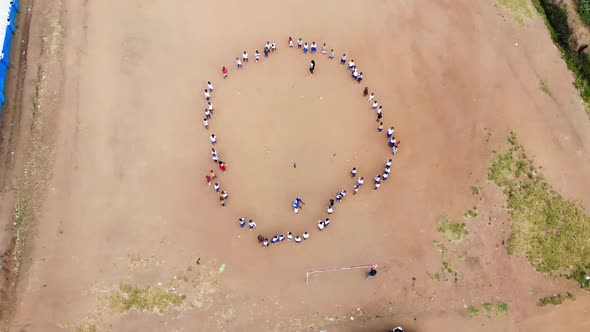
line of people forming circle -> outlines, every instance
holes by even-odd
[[[294,235],[290,232],[273,236],[270,240],[262,235],[258,235],[258,241],[265,247],[288,240],[300,243],[309,238],[310,234],[306,231],[299,235]],[[383,128],[383,106],[379,104],[372,91],[369,95],[369,90],[366,86],[363,91],[363,97],[368,98],[371,110],[376,112],[377,132],[382,134]],[[334,212],[335,202],[341,203],[348,193],[344,189],[335,195],[334,199],[330,199],[326,211],[329,216],[316,222],[320,232],[330,225],[331,221],[329,217]],[[211,99],[215,91],[212,82],[208,81],[204,94],[207,105],[204,111],[205,115],[203,122],[205,129],[209,129],[209,121],[213,118],[214,108]],[[212,185],[216,193],[220,194],[219,201],[221,206],[225,208],[229,195],[226,190],[222,190],[218,182],[213,182],[218,176],[211,169],[206,178],[208,186]],[[212,145],[211,153],[213,162],[217,164],[222,173],[227,171],[227,164],[221,160],[215,147],[217,143],[217,137],[214,133],[209,138]],[[382,182],[387,180],[391,172],[392,158],[385,163],[384,171],[374,177],[374,190],[378,190]],[[396,139],[394,126],[385,131],[393,155],[397,154],[400,142]],[[348,62],[347,69],[351,71],[351,76],[356,82],[361,83],[363,79],[363,73],[359,71],[353,59]],[[357,170],[355,166],[349,174],[356,182],[353,187],[353,194],[355,196],[364,183],[364,176],[357,177]],[[277,51],[276,43],[267,41],[263,49],[265,58]],[[244,50],[241,57],[236,57],[236,65],[238,70],[243,68],[245,63],[249,62],[249,54]],[[241,228],[248,226],[249,230],[253,231],[257,225],[255,221],[241,217],[238,221]],[[310,54],[310,45],[299,38],[297,42],[297,48],[302,49],[304,54]],[[303,200],[298,197],[293,200],[293,210],[296,215],[304,204]],[[228,79],[229,71],[224,65],[221,71],[224,79]],[[315,60],[311,60],[309,70],[312,76],[316,66]],[[317,45],[314,40],[311,44],[311,54],[318,52]],[[324,42],[320,53],[324,56],[328,53],[326,44]],[[341,65],[346,65],[347,55],[343,54],[339,61]],[[259,63],[261,56],[257,49],[254,54],[255,62]],[[289,36],[288,43],[289,48],[294,48],[294,40]],[[333,48],[328,55],[328,60],[333,60],[335,56]],[[370,273],[376,274],[373,268]]]

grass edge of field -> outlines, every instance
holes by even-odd
[[[525,256],[536,270],[547,275],[557,275],[576,280],[583,289],[590,290],[590,281],[586,273],[590,267],[590,219],[581,203],[565,199],[551,188],[542,174],[538,174],[532,160],[528,158],[523,148],[518,142],[515,133],[510,133],[507,138],[509,150],[502,153],[496,153],[488,170],[488,179],[503,189],[506,198],[511,224],[511,230],[507,245],[508,253]]]

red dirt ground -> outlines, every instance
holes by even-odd
[[[10,330],[47,331],[68,329],[93,323],[101,293],[125,281],[145,286],[167,281],[200,258],[203,265],[216,268],[223,263],[227,266],[209,299],[212,305],[160,315],[143,313],[115,314],[102,312],[97,327],[117,331],[146,330],[184,331],[239,330],[289,330],[372,331],[403,325],[410,331],[480,331],[588,330],[590,297],[569,281],[548,279],[535,272],[524,258],[508,256],[501,242],[508,237],[509,226],[501,192],[485,180],[492,152],[503,148],[506,134],[512,130],[558,191],[590,208],[590,122],[566,68],[539,17],[525,27],[500,20],[494,3],[471,1],[285,1],[231,2],[101,1],[63,0],[35,5],[32,25],[47,25],[47,12],[61,14],[60,75],[51,76],[49,86],[62,93],[54,114],[55,154],[47,195],[29,247],[31,253],[20,276]],[[431,241],[442,239],[435,229],[439,216],[447,214],[458,221],[475,204],[480,216],[466,222],[471,233],[460,246],[447,245],[458,278],[436,281],[427,275],[441,270],[441,258]],[[375,119],[361,93],[366,84],[384,107],[385,126],[394,125],[402,145],[387,183],[377,192],[370,190],[373,178],[391,154],[384,138],[377,135]],[[362,85],[352,82],[346,69],[318,54],[316,75],[306,74],[310,57],[285,47],[288,36],[323,43],[355,60],[366,77]],[[218,179],[231,195],[228,208],[221,208],[204,178],[211,166],[209,135],[213,132],[219,137],[218,150],[230,169]],[[353,189],[348,172],[355,165],[367,182],[358,194],[337,205],[331,226],[320,234],[315,228],[329,198],[341,189]],[[299,246],[289,243],[263,249],[254,238],[259,232],[269,235],[290,230],[312,232],[311,238]],[[316,274],[306,287],[305,271],[316,268],[377,263],[381,271],[376,279],[365,281],[361,270]],[[245,49],[252,55],[268,40],[278,42],[279,51],[256,65],[252,61],[236,71],[233,59]],[[470,318],[465,307],[493,301],[508,303],[508,315]],[[213,80],[216,112],[209,132],[201,126],[205,81]],[[538,298],[567,290],[578,297],[558,307],[538,309],[535,304]],[[238,217],[254,218],[259,225],[253,234],[237,226]],[[298,216],[293,214],[290,201],[298,195],[307,203]],[[142,269],[131,268],[130,257],[151,257]],[[546,80],[551,89],[551,97],[540,91],[539,80]],[[230,67],[229,80],[220,79],[221,65]],[[470,192],[476,183],[482,187],[480,198]]]

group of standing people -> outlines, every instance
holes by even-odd
[[[244,50],[241,57],[236,57],[235,61],[236,63],[237,69],[242,69],[245,63],[249,62],[249,56],[248,52]],[[276,43],[267,41],[263,49],[265,57],[269,57],[270,53],[275,52],[277,49]],[[221,70],[224,79],[228,78],[229,72],[227,67],[223,66]],[[254,55],[255,61],[256,63],[260,62],[261,55],[258,49],[256,49]]]
[[[207,87],[204,91],[204,96],[207,106],[204,110],[205,115],[203,121],[204,128],[209,130],[209,122],[212,118],[214,112],[214,108],[211,100],[214,92],[214,88],[212,83],[208,80]],[[226,202],[230,195],[225,190],[221,190],[220,183],[214,182],[218,177],[212,168],[207,176],[205,176],[208,186],[213,186],[215,192],[219,194],[219,202],[222,207],[226,207]],[[219,155],[215,147],[217,143],[217,136],[213,133],[209,138],[211,143],[213,146],[211,150],[212,158],[213,161],[223,173],[227,170],[227,164],[219,159]]]
[[[262,235],[258,235],[258,241],[265,247],[288,240],[299,243],[309,238],[310,234],[306,231],[299,235],[295,235],[289,232],[272,236],[270,239]],[[334,213],[335,203],[343,201],[347,194],[347,190],[341,190],[330,200],[326,210],[328,217],[318,220],[317,227],[321,231],[331,224],[330,216]],[[368,86],[363,89],[363,97],[368,97],[368,101],[372,110],[376,112],[376,120],[379,124],[377,129],[380,134],[383,130],[383,108],[375,99],[374,93],[369,93]],[[203,122],[205,128],[209,129],[209,122],[212,118],[214,109],[211,99],[215,89],[209,80],[204,93],[207,105]],[[219,200],[221,206],[225,207],[229,194],[221,188],[218,182],[212,182],[218,178],[214,171],[210,169],[210,174],[205,177],[209,186],[213,185],[215,192],[220,194]],[[359,71],[357,66],[353,59],[347,61],[347,56],[344,52],[340,59],[340,65],[346,65],[353,79],[360,84],[363,80],[363,72]],[[211,151],[213,162],[217,164],[222,172],[226,172],[227,164],[221,160],[215,147],[217,143],[217,137],[212,133],[210,140],[213,146]],[[384,172],[374,177],[374,190],[378,190],[383,182],[389,177],[392,159],[389,159],[385,164]],[[304,54],[313,54],[318,52],[318,46],[314,40],[310,45],[299,38],[296,43],[298,49],[302,49]],[[399,144],[394,135],[394,127],[390,127],[385,134],[389,140],[389,145],[394,155],[397,153]],[[364,183],[364,177],[358,176],[356,167],[351,170],[351,178],[356,179],[353,189],[353,196],[357,193]],[[239,227],[248,227],[252,232],[257,225],[254,220],[247,220],[244,216],[238,219]],[[249,62],[249,55],[247,51],[243,51],[242,56],[235,59],[237,69],[242,69],[245,63]],[[277,50],[276,43],[268,41],[263,48],[265,58]],[[326,43],[322,43],[321,55],[328,55],[328,60],[333,60],[335,56],[334,48],[328,53]],[[296,215],[305,203],[298,197],[293,200],[293,210]],[[310,61],[309,72],[313,75],[316,68],[315,60]],[[222,73],[224,80],[229,76],[229,70],[223,65]],[[295,41],[289,36],[288,43],[289,48],[295,48]],[[260,53],[257,49],[254,54],[255,62],[260,62]],[[370,278],[377,274],[372,268],[367,277]]]

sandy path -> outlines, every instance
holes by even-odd
[[[438,215],[459,216],[476,201],[469,187],[484,177],[492,149],[500,147],[506,132],[513,129],[559,191],[590,206],[588,191],[590,124],[565,67],[539,20],[525,28],[499,20],[492,4],[458,1],[340,2],[303,3],[296,1],[258,1],[256,7],[207,2],[172,6],[162,1],[64,1],[64,94],[60,110],[54,178],[31,250],[32,261],[20,283],[14,327],[35,331],[58,330],[58,324],[78,324],[96,307],[92,288],[109,288],[125,280],[154,283],[167,279],[199,256],[208,264],[228,264],[219,286],[236,315],[220,325],[213,312],[190,311],[174,317],[130,314],[115,320],[114,330],[131,330],[158,326],[162,329],[275,329],[289,319],[344,313],[357,308],[389,307],[399,315],[387,317],[420,329],[437,325],[465,326],[463,303],[497,296],[515,307],[506,318],[484,321],[487,327],[515,330],[534,308],[534,296],[521,300],[531,287],[562,288],[564,283],[548,285],[521,259],[508,258],[502,250],[489,254],[505,234],[472,225],[475,239],[470,245],[482,252],[481,264],[458,285],[433,283],[424,272],[436,269],[441,260],[432,247]],[[366,189],[389,154],[375,132],[375,121],[360,96],[361,90],[341,67],[318,56],[317,76],[306,76],[307,58],[284,45],[288,35],[324,42],[352,55],[385,106],[386,125],[395,125],[404,144],[390,180],[378,193]],[[236,218],[244,214],[255,217],[263,232],[312,229],[329,196],[351,182],[347,175],[356,151],[360,173],[369,180],[362,193],[338,207],[330,231],[316,234],[303,246],[286,245],[268,250],[259,247],[252,235],[237,226]],[[210,162],[208,134],[201,126],[202,84],[210,78],[216,84],[215,103],[217,110],[211,129],[219,136],[219,151],[231,169],[221,179],[232,195],[228,208],[221,209],[204,181]],[[306,269],[377,262],[384,267],[379,279],[363,283],[361,271],[315,276],[309,288],[303,282]],[[269,39],[279,43],[279,51],[267,62],[249,65],[237,74],[232,59],[246,49],[251,53]],[[130,271],[129,254],[154,255],[160,263],[152,272]],[[296,218],[290,210],[290,200],[300,194],[308,203]],[[554,97],[545,96],[537,87],[540,79],[547,80]],[[219,70],[222,64],[231,67],[230,80],[221,83]],[[470,276],[484,277],[494,287],[482,290]],[[458,318],[440,319],[440,312],[457,312]],[[492,130],[492,144],[486,144],[484,127]],[[514,282],[515,276],[525,276],[521,282]]]

